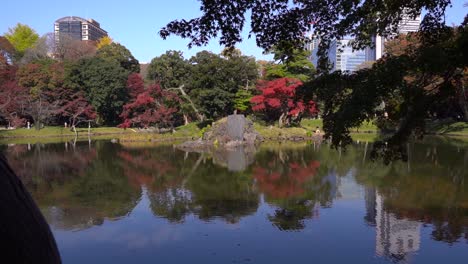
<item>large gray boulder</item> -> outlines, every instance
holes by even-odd
[[[259,133],[255,129],[252,121],[248,119],[243,115],[231,115],[226,118],[224,118],[214,123],[210,129],[204,133],[201,140],[193,141],[189,141],[179,145],[179,149],[188,150],[193,149],[193,151],[198,151],[201,149],[206,149],[214,146],[233,149],[240,146],[249,145],[253,145],[263,140]]]

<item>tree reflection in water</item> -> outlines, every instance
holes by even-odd
[[[50,224],[56,228],[65,229],[83,229],[102,224],[105,219],[111,220],[126,216],[138,201],[141,195],[141,189],[131,188],[121,168],[113,162],[112,146],[103,142],[99,142],[90,148],[88,143],[78,142],[79,143],[49,144],[45,145],[37,144],[31,147],[29,151],[22,151],[25,145],[16,145],[6,148],[6,155],[12,167],[32,194]]]
[[[388,250],[375,249],[382,254],[404,259],[407,252],[417,250],[417,241],[408,238],[401,250],[391,249],[394,244],[390,233],[385,233],[394,224],[407,224],[406,233],[394,233],[395,237],[419,234],[413,223],[427,223],[432,229],[432,239],[449,243],[468,241],[468,188],[465,178],[467,174],[468,148],[459,141],[456,145],[436,139],[430,139],[426,142],[412,143],[406,146],[408,162],[394,161],[386,165],[378,161],[371,162],[369,152],[372,144],[355,144],[344,150],[334,150],[325,144],[321,146],[305,143],[289,144],[269,143],[262,145],[256,154],[253,163],[248,162],[244,171],[230,170],[222,165],[230,161],[220,162],[208,153],[186,153],[169,146],[128,146],[99,141],[91,144],[79,142],[75,144],[22,145],[2,146],[10,163],[31,192],[52,225],[61,229],[80,229],[102,224],[104,220],[118,219],[129,214],[141,198],[143,186],[147,191],[151,209],[154,215],[175,223],[183,223],[190,214],[204,221],[221,220],[226,223],[237,223],[247,216],[256,214],[260,205],[264,200],[272,209],[267,218],[277,229],[288,231],[298,231],[307,227],[307,220],[318,217],[321,209],[331,207],[337,199],[342,199],[342,180],[349,175],[365,190],[366,211],[363,215],[364,221],[376,229],[377,240],[388,246]]]

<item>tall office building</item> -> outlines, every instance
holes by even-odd
[[[308,40],[305,46],[305,49],[311,52],[309,59],[314,65],[315,67],[317,64],[317,55],[318,47],[320,43],[320,39],[317,35],[311,34],[308,36]]]
[[[344,38],[344,39],[332,41],[331,45],[330,45],[328,57],[331,64],[333,64],[332,71],[342,70],[340,71],[353,71],[357,70],[358,66],[366,61],[366,50],[353,50],[351,46],[349,46],[350,42],[354,39],[350,38]],[[309,42],[305,46],[306,50],[311,51],[311,55],[310,60],[317,67],[318,59],[317,53],[320,42],[320,38],[312,34],[309,38]]]
[[[103,37],[107,36],[107,32],[101,28],[99,23],[91,18],[87,20],[80,17],[72,16],[61,18],[55,21],[54,25],[55,41],[58,43],[62,37],[67,36],[74,40],[79,40],[86,41],[90,40],[92,41],[96,41]]]
[[[360,65],[366,61],[366,50],[355,50],[350,46],[350,42],[354,39],[348,38],[347,39],[335,40],[331,43],[329,54],[329,60],[333,66],[332,71],[336,71],[339,70],[344,71],[348,71],[352,72],[357,70],[359,65]]]
[[[420,249],[421,223],[407,219],[397,217],[395,214],[386,211],[384,207],[384,197],[374,190],[375,194],[371,195],[368,193],[366,197],[366,208],[372,210],[365,215],[375,217],[375,222],[370,219],[365,220],[376,225],[376,254],[379,256],[385,257],[404,262],[408,261],[412,254],[416,252]],[[375,209],[370,206],[375,204]]]
[[[414,18],[412,18],[408,13],[404,13],[400,22],[396,34],[393,36],[388,37],[391,38],[399,34],[406,34],[410,32],[417,32],[419,29],[421,23],[421,19],[420,15]],[[366,49],[366,61],[373,61],[377,60],[381,58],[385,52],[384,46],[387,39],[381,36],[376,35],[372,39],[373,45],[374,47]]]

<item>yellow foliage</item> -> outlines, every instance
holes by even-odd
[[[107,36],[100,38],[97,44],[97,49],[99,49],[105,46],[109,45],[114,41],[109,37]]]

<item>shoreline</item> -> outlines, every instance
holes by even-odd
[[[0,130],[0,144],[15,144],[46,143],[61,142],[73,140],[117,140],[121,142],[160,142],[190,140],[195,140],[201,137],[205,129],[200,129],[197,123],[190,123],[189,125],[178,127],[172,132],[163,133],[147,130],[124,129],[115,127],[94,127],[89,133],[87,128],[78,128],[76,134],[68,129],[61,127],[46,127],[40,130],[20,128],[21,129],[8,130],[4,129]],[[294,127],[285,127],[281,128],[274,126],[257,123],[254,123],[255,130],[263,137],[264,141],[306,141],[313,140],[317,136],[311,133],[315,127],[322,127],[321,120],[305,119],[300,126]],[[459,122],[441,127],[430,127],[425,135],[426,136],[446,137],[468,141],[468,123],[463,122]],[[371,123],[367,123],[360,127],[352,129],[350,133],[353,138],[360,141],[373,141],[386,135],[381,134],[375,125]]]
[[[177,141],[192,140],[196,140],[200,137],[196,135],[181,135],[163,134],[143,132],[111,132],[107,133],[94,133],[78,134],[77,136],[69,134],[65,135],[30,135],[8,136],[0,136],[0,145],[11,144],[29,144],[26,142],[14,142],[17,141],[31,140],[31,143],[59,143],[64,141],[68,141],[76,139],[77,141],[90,140],[116,140],[120,143],[152,143]],[[286,141],[293,142],[300,142],[316,140],[316,136],[288,135],[290,136],[265,136],[261,135],[265,138],[262,142],[271,142],[269,141],[282,142]],[[351,136],[356,137],[361,141],[360,137],[365,137],[364,141],[373,141],[381,135],[380,133],[373,131],[362,131],[358,132],[351,132]],[[468,134],[459,134],[429,133],[424,136],[437,137],[443,137],[457,139],[468,139]]]

